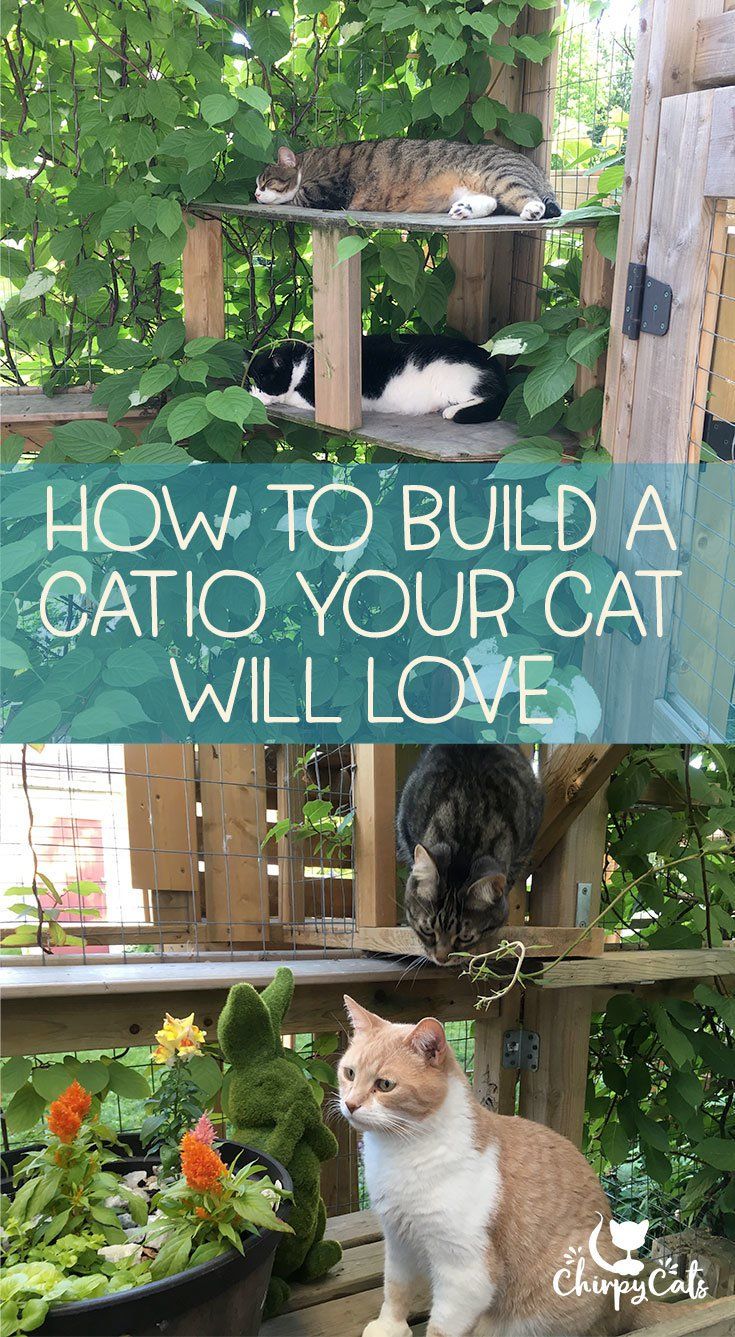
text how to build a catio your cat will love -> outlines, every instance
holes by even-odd
[[[184,471],[197,482],[194,497],[182,490],[181,477],[160,484],[111,481],[105,486],[82,483],[70,493],[68,479],[57,499],[53,483],[46,489],[39,613],[43,634],[70,650],[84,646],[102,655],[119,646],[156,646],[162,688],[175,691],[183,724],[240,720],[262,725],[341,724],[342,717],[324,683],[346,662],[367,724],[442,723],[462,711],[468,701],[492,724],[506,693],[520,696],[520,723],[553,723],[543,706],[545,680],[558,652],[570,663],[569,647],[623,625],[638,642],[661,640],[668,633],[668,592],[678,578],[676,520],[653,482],[640,489],[624,533],[623,557],[603,563],[606,590],[574,563],[593,551],[597,522],[595,502],[574,481],[574,464],[564,469],[565,481],[543,500],[544,523],[529,523],[526,488],[521,484],[475,486],[472,503],[453,486],[397,481],[395,467],[381,472],[388,481],[381,496],[373,469],[370,486],[357,486],[342,477],[322,484],[248,479],[223,488],[218,469],[210,487],[207,466]],[[524,645],[518,631],[527,616],[523,568],[542,559],[544,630]],[[439,703],[417,702],[414,680],[433,670],[446,670],[449,683]],[[639,545],[650,540],[658,545],[650,565],[640,565]],[[94,579],[89,579],[82,553],[95,554]],[[126,506],[132,507],[124,536],[119,525]],[[73,616],[64,597],[78,595]]]

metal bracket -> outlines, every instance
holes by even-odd
[[[590,882],[579,882],[577,885],[577,891],[575,921],[575,926],[584,928],[588,926],[590,921],[592,886]]]
[[[645,265],[633,263],[629,267],[625,310],[622,329],[625,336],[636,342],[642,332],[662,338],[669,332],[673,297],[672,286],[649,276]]]
[[[537,1071],[539,1066],[539,1034],[522,1029],[508,1030],[504,1035],[503,1040],[502,1066],[508,1069]]]

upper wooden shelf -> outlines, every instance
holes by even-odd
[[[289,206],[268,206],[251,203],[245,204],[200,202],[188,206],[190,212],[205,216],[219,217],[233,215],[261,221],[265,220],[304,224],[314,228],[334,227],[347,230],[354,226],[359,226],[371,231],[390,230],[429,233],[449,233],[538,232],[570,226],[574,229],[595,226],[597,219],[581,220],[577,217],[569,225],[564,214],[559,218],[541,220],[537,222],[526,221],[514,216],[499,215],[477,220],[462,220],[450,218],[448,214],[426,214],[321,210]]]

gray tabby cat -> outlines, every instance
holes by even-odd
[[[507,892],[524,873],[540,824],[543,810],[543,792],[529,762],[518,746],[492,745],[436,745],[425,749],[406,783],[400,801],[397,820],[399,858],[411,866],[405,897],[406,916],[428,955],[439,964],[445,964],[452,952],[472,950],[486,934],[506,923],[508,911]]]

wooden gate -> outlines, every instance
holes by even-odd
[[[719,0],[647,0],[643,3],[622,206],[621,233],[617,259],[602,441],[617,461],[682,462],[699,459],[709,422],[713,375],[726,386],[735,385],[735,342],[726,335],[733,315],[727,294],[732,260],[735,188],[735,32],[735,4]]]

